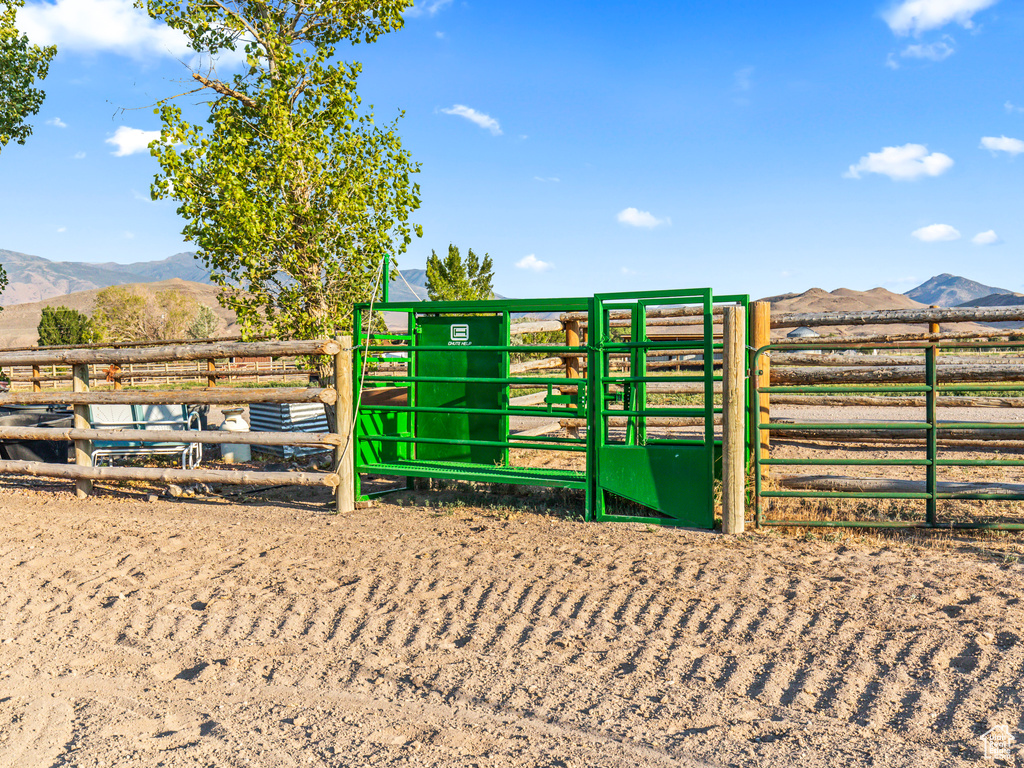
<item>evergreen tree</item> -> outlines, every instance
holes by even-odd
[[[487,253],[481,262],[472,249],[468,250],[467,256],[464,262],[457,247],[449,245],[447,257],[443,260],[433,251],[427,261],[426,276],[426,285],[429,299],[433,301],[488,300],[493,298],[493,262]]]
[[[91,320],[80,311],[63,306],[43,308],[41,318],[37,328],[39,346],[70,346],[91,343],[96,340],[96,334]]]

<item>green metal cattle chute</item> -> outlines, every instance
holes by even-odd
[[[357,305],[353,348],[357,405],[355,440],[356,497],[364,500],[374,495],[360,491],[360,474],[569,488],[583,491],[586,519],[635,521],[708,528],[714,523],[713,486],[721,439],[715,433],[716,416],[722,412],[713,392],[722,375],[714,364],[722,343],[716,338],[714,308],[722,303],[747,305],[747,296],[715,297],[709,288],[679,291],[603,294],[588,298],[438,302],[393,302]],[[651,402],[663,388],[689,387],[683,407],[656,407]],[[647,331],[652,318],[672,316],[680,326],[671,337],[650,337]],[[583,329],[571,344],[552,317],[571,318]],[[577,360],[583,376],[567,379],[566,360]],[[555,419],[572,426],[555,434],[544,431]],[[686,424],[674,434],[661,425],[668,421]],[[404,330],[384,332],[381,318]]]

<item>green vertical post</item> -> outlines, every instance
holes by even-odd
[[[390,271],[390,255],[386,253],[383,256],[383,262],[381,282],[382,282],[382,302],[386,304],[389,303]]]
[[[933,527],[937,525],[938,436],[937,405],[937,375],[936,356],[937,352],[935,344],[930,344],[925,348],[926,370],[926,384],[928,388],[926,394],[926,420],[930,426],[926,440],[926,457],[929,463],[926,469],[926,490],[928,497],[926,504],[926,518],[928,525]]]
[[[511,346],[511,314],[506,308],[502,313],[503,339],[501,343],[507,346]],[[511,352],[507,351],[501,354],[501,363],[499,375],[503,378],[509,378],[511,374]],[[503,385],[500,401],[500,409],[507,411],[511,406],[511,384]],[[510,418],[507,413],[501,418],[501,426],[502,440],[508,442],[510,434]],[[504,466],[511,466],[510,455],[510,447],[505,447],[504,452]]]
[[[587,510],[587,518],[592,520],[597,518],[604,513],[605,505],[604,493],[597,481],[600,471],[599,455],[601,446],[607,441],[607,421],[601,414],[606,405],[607,399],[605,380],[606,355],[604,351],[605,331],[605,310],[603,304],[592,297],[588,303],[588,332],[590,343],[588,362],[588,379],[590,387],[587,439],[588,459],[588,486],[591,490],[590,506]]]
[[[351,338],[352,372],[351,378],[352,396],[352,418],[353,422],[351,430],[352,437],[349,449],[352,456],[353,474],[353,491],[355,499],[359,499],[362,493],[361,485],[359,445],[360,426],[358,422],[361,396],[359,372],[363,371],[362,349],[363,345],[362,334],[363,310],[357,308],[353,314],[353,334]]]
[[[647,411],[647,383],[646,378],[648,374],[647,363],[648,342],[646,317],[647,307],[646,302],[640,302],[634,311],[637,318],[637,334],[633,340],[637,342],[643,342],[645,346],[635,348],[637,358],[634,367],[634,376],[643,377],[643,381],[637,382],[634,400],[634,410]],[[637,444],[646,446],[647,438],[647,415],[638,417],[637,428]]]
[[[643,306],[635,303],[630,310],[630,340],[635,344],[629,350],[626,377],[632,379],[641,376],[640,370],[639,357],[641,350],[636,344],[640,341],[641,335],[638,323],[638,319],[643,311]],[[638,401],[638,382],[626,380],[623,384],[623,404],[624,410],[641,410]],[[626,416],[626,436],[625,441],[627,445],[639,445],[639,438],[640,417],[632,416]]]

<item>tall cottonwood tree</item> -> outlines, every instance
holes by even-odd
[[[12,140],[23,145],[32,132],[32,126],[25,121],[31,116],[37,114],[46,94],[34,86],[36,82],[45,79],[51,59],[56,53],[56,46],[41,47],[32,45],[26,36],[20,33],[16,26],[16,11],[25,4],[22,0],[0,0],[0,151]],[[7,287],[8,279],[5,270],[0,265],[0,294]]]
[[[33,85],[46,78],[50,61],[56,53],[56,46],[41,47],[34,45],[16,27],[16,11],[25,4],[22,0],[0,0],[0,151],[12,140],[22,145],[32,132],[32,126],[25,121],[31,116],[37,114],[45,97],[45,93]]]
[[[214,281],[223,287],[222,304],[236,312],[243,335],[267,334],[282,338],[328,337],[351,329],[353,301],[368,300],[383,253],[402,253],[419,227],[409,223],[409,214],[419,206],[419,188],[410,177],[420,169],[402,147],[394,121],[380,126],[361,108],[356,86],[361,65],[339,61],[337,46],[369,41],[402,26],[402,13],[411,0],[147,0],[150,15],[185,33],[195,51],[215,57],[226,49],[244,50],[247,64],[242,72],[224,80],[213,71],[192,71],[199,92],[210,94],[208,125],[193,125],[170,99],[158,106],[164,129],[150,150],[162,167],[153,185],[153,197],[174,197],[186,222],[183,234],[195,244]]]

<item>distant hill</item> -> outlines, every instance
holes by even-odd
[[[762,299],[771,303],[773,312],[793,312],[872,311],[921,308],[923,305],[904,294],[897,294],[880,287],[865,292],[842,288],[829,292],[819,288],[812,288],[802,293],[783,294]]]
[[[963,303],[957,306],[968,307],[987,307],[1014,306],[1024,304],[1024,294],[1007,292],[1008,293],[996,293]]]
[[[25,303],[7,307],[0,314],[0,349],[35,345],[38,339],[37,329],[43,307],[51,306],[66,306],[88,314],[92,313],[96,296],[102,288],[93,289],[54,297],[39,302]],[[151,294],[168,290],[178,290],[194,297],[198,302],[211,308],[218,318],[217,336],[237,334],[234,313],[220,306],[217,299],[220,289],[211,285],[174,279],[157,282],[127,284],[141,292]]]
[[[0,263],[8,274],[9,285],[0,298],[0,307],[42,301],[54,297],[116,285],[157,282],[175,279],[196,283],[212,284],[208,271],[192,252],[179,253],[165,259],[124,264],[112,263],[55,262],[41,257],[0,249]],[[411,269],[400,272],[406,281],[400,279],[391,282],[391,298],[395,301],[426,300],[426,270]],[[411,292],[406,282],[412,286]]]
[[[935,305],[945,307],[959,306],[971,301],[989,296],[993,294],[1013,294],[1010,290],[986,285],[958,276],[946,273],[933,277],[919,286],[905,293],[904,295],[927,306]]]
[[[911,309],[919,309],[927,306],[903,294],[897,294],[879,287],[868,291],[859,291],[842,288],[829,292],[819,288],[813,288],[801,293],[783,294],[762,299],[771,303],[773,314],[795,313],[854,312]],[[890,324],[886,325],[843,326],[823,326],[818,329],[823,335],[839,335],[858,336],[880,334],[921,333],[923,326],[907,324]],[[983,326],[976,323],[943,324],[943,330],[975,331],[983,330]],[[786,328],[773,331],[773,336],[785,336],[791,329]]]

